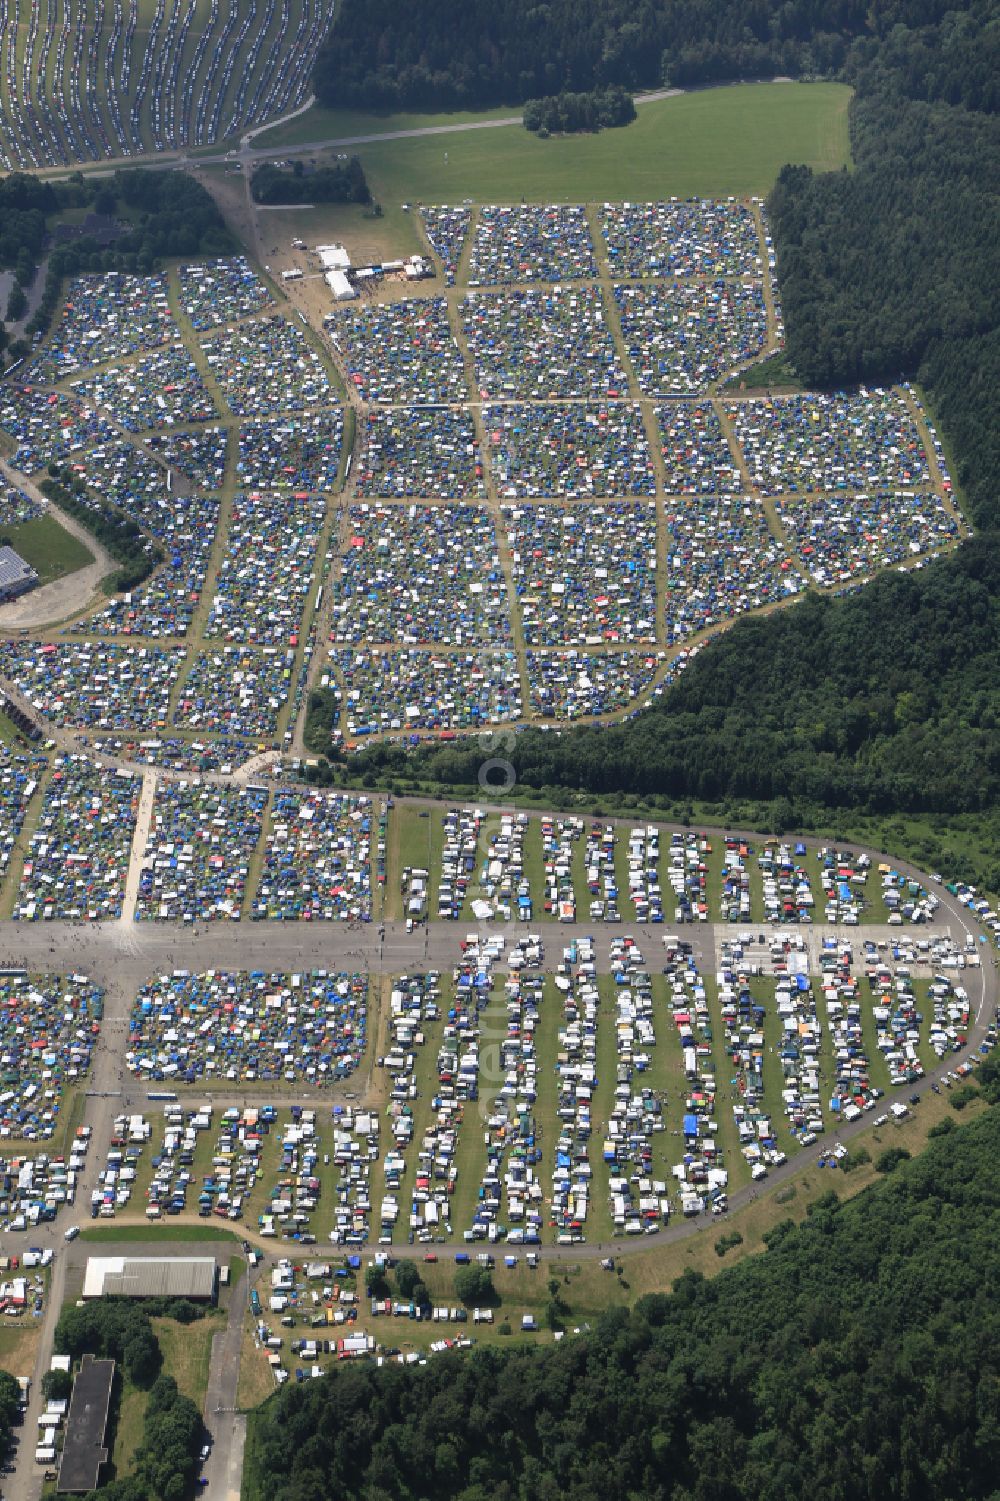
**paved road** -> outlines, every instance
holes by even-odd
[[[212,1438],[212,1451],[202,1471],[209,1482],[207,1493],[209,1501],[239,1501],[246,1419],[236,1409],[244,1317],[248,1299],[248,1279],[245,1273],[232,1289],[226,1329],[216,1334],[213,1340],[209,1377],[204,1410],[205,1426]]]

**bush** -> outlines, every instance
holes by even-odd
[[[958,1129],[955,1121],[950,1117],[945,1117],[929,1129],[928,1134],[928,1139],[933,1139],[945,1136]]]
[[[875,1162],[875,1170],[881,1174],[891,1174],[903,1162],[910,1159],[911,1153],[905,1148],[896,1146],[889,1148],[882,1152]]]
[[[840,1160],[841,1170],[848,1173],[863,1165],[871,1162],[871,1155],[866,1147],[862,1146],[849,1153],[847,1157]]]
[[[967,1105],[980,1096],[980,1090],[975,1084],[967,1083],[952,1090],[950,1097],[950,1103],[953,1109],[959,1112],[965,1109]]]
[[[365,1268],[365,1287],[368,1294],[373,1297],[383,1298],[388,1294],[389,1288],[384,1267],[377,1265],[373,1262]]]

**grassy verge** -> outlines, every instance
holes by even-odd
[[[314,142],[342,140],[351,136],[381,134],[407,129],[416,129],[442,125],[461,125],[492,119],[506,118],[519,112],[516,108],[502,107],[481,112],[459,111],[432,115],[327,109],[316,105],[293,120],[265,131],[255,141],[268,150],[280,146],[295,146]]]
[[[587,1241],[603,1243],[612,1236],[612,1222],[609,1199],[609,1166],[603,1160],[604,1130],[614,1107],[614,1096],[617,1079],[617,1046],[615,1022],[615,1000],[616,984],[613,976],[605,975],[598,978],[600,997],[596,1045],[596,1083],[592,1100],[592,1131],[588,1153],[592,1173],[589,1209],[585,1230]]]
[[[238,1408],[242,1411],[250,1411],[266,1399],[275,1389],[275,1382],[263,1350],[259,1347],[248,1329],[245,1333],[242,1344],[240,1370],[236,1400]]]
[[[524,875],[528,882],[532,904],[533,924],[551,920],[553,914],[546,914],[544,910],[545,887],[544,862],[540,819],[530,818],[524,833],[523,848],[523,867]]]
[[[208,1225],[192,1224],[171,1224],[142,1222],[134,1224],[117,1223],[112,1225],[96,1226],[82,1229],[80,1239],[95,1242],[132,1242],[240,1240],[233,1232]]]

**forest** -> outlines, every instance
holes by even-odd
[[[46,217],[55,206],[55,194],[52,187],[27,174],[13,173],[0,181],[0,267],[20,269],[25,265],[29,272],[41,250],[46,232]]]
[[[993,9],[988,0],[957,7],[945,0],[825,0],[675,0],[669,7],[651,0],[434,0],[418,7],[402,8],[393,0],[346,0],[317,60],[313,83],[319,102],[335,107],[442,109],[477,108],[617,83],[629,89],[682,86],[740,78],[831,75],[843,70],[855,39],[895,42],[896,28],[936,27],[952,10],[975,16],[983,28]],[[902,43],[911,97],[951,97],[936,92],[945,86],[970,108],[993,108],[1000,83],[994,30],[984,30],[980,49],[968,51],[961,21],[914,57]],[[897,67],[890,47],[887,66]]]
[[[884,1181],[842,1204],[832,1190],[811,1206],[803,1222],[781,1221],[765,1237],[768,1249],[707,1280],[690,1270],[674,1283],[673,1294],[644,1296],[632,1310],[609,1310],[590,1334],[536,1347],[497,1345],[432,1359],[423,1367],[352,1365],[317,1381],[284,1387],[250,1418],[244,1481],[245,1501],[355,1501],[411,1501],[430,1496],[466,1501],[574,1501],[633,1496],[648,1501],[802,1501],[968,1501],[995,1496],[1000,1446],[1000,1312],[995,1289],[1000,1211],[994,1165],[1000,1146],[1000,1110],[992,1108],[962,1127],[937,1136],[917,1160],[900,1162]]]

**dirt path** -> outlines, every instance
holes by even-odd
[[[121,924],[131,924],[134,919],[143,860],[151,826],[157,777],[155,772],[147,772],[143,780],[123,898]]]

